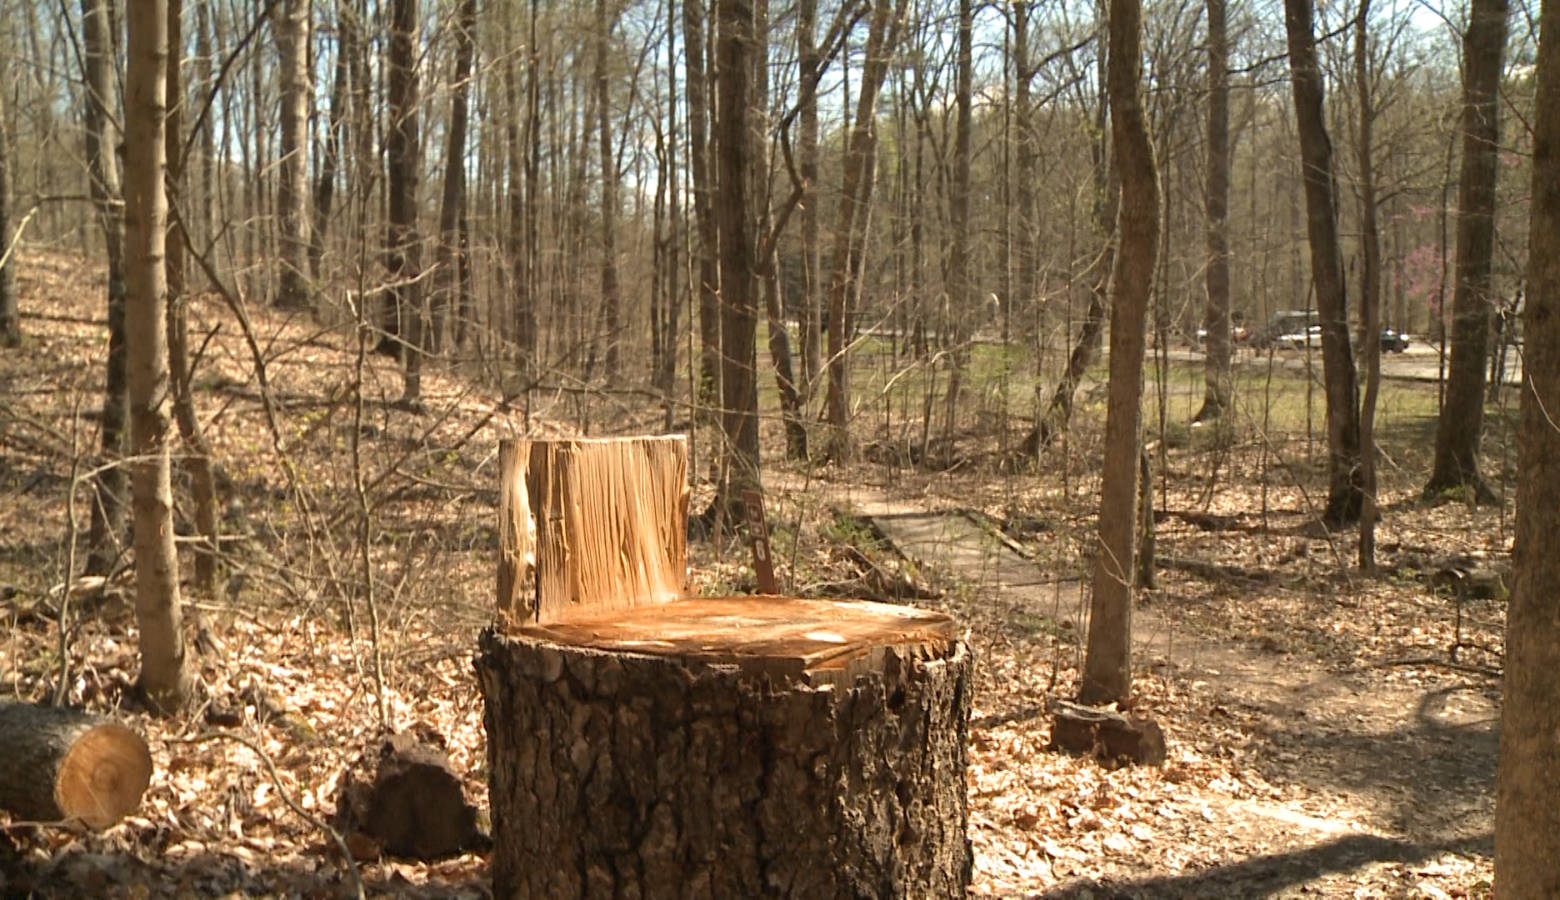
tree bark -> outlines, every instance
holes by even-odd
[[[952,189],[949,194],[949,206],[951,237],[948,264],[948,313],[940,330],[949,350],[950,371],[946,397],[946,415],[945,434],[950,446],[955,438],[958,403],[967,356],[966,344],[969,321],[977,311],[970,275],[971,236],[970,231],[971,169],[973,114],[973,32],[974,9],[972,0],[959,0],[955,99],[956,109]]]
[[[1453,287],[1451,345],[1444,401],[1437,424],[1433,470],[1424,492],[1427,498],[1464,485],[1471,489],[1477,502],[1495,502],[1496,498],[1479,473],[1478,456],[1482,426],[1489,326],[1495,299],[1491,293],[1491,272],[1495,232],[1495,209],[1500,147],[1499,97],[1508,19],[1508,0],[1475,0],[1470,7],[1470,21],[1464,40],[1462,153],[1455,249],[1456,279]]]
[[[739,667],[691,668],[676,657],[610,652],[484,632],[477,665],[485,706],[494,830],[494,884],[497,897],[665,896],[962,897],[971,875],[964,779],[971,659],[961,643],[932,660],[903,659],[889,647],[882,670],[824,689],[744,674]]]
[[[0,767],[0,807],[19,819],[38,821],[78,820],[95,830],[109,827],[138,808],[153,771],[153,760],[144,739],[124,725],[70,708],[37,706],[18,702],[0,702],[0,751],[7,763]]]
[[[818,234],[817,193],[818,171],[818,109],[817,94],[815,90],[803,94],[800,100],[798,142],[798,169],[803,182],[803,192],[800,202],[800,236],[802,259],[802,302],[799,314],[799,326],[802,348],[802,401],[805,405],[812,399],[821,373],[820,342],[821,301],[824,295]],[[821,63],[817,45],[817,0],[797,0],[797,41],[799,66],[804,80],[817,71]]]
[[[1347,290],[1339,241],[1332,147],[1325,126],[1322,76],[1317,59],[1312,26],[1312,0],[1285,0],[1286,32],[1302,164],[1313,279],[1321,328],[1329,458],[1329,492],[1322,521],[1335,528],[1358,521],[1363,496],[1358,411],[1358,390],[1347,320]]]
[[[166,264],[167,200],[164,192],[165,160],[166,70],[168,51],[168,0],[132,0],[127,10],[128,52],[126,112],[126,252],[128,291],[126,307],[133,492],[136,607],[142,663],[137,686],[152,708],[166,714],[180,709],[190,697],[192,682],[181,619],[178,558],[175,551],[168,437],[168,400],[170,381],[167,353],[166,313],[167,295]]]
[[[1560,791],[1560,680],[1554,676],[1560,669],[1560,432],[1555,427],[1555,411],[1560,408],[1560,3],[1547,0],[1542,4],[1534,112],[1532,190],[1526,306],[1523,315],[1527,380],[1522,395],[1516,496],[1515,583],[1508,603],[1495,835],[1495,889],[1502,898],[1560,897],[1560,806],[1553,801]]]
[[[1229,405],[1231,385],[1230,352],[1230,271],[1228,217],[1230,182],[1228,43],[1225,0],[1207,0],[1208,32],[1208,71],[1209,91],[1207,117],[1208,170],[1206,185],[1207,252],[1204,360],[1205,397],[1202,407],[1193,418],[1197,423],[1218,419]]]
[[[1100,512],[1100,538],[1092,584],[1091,616],[1080,699],[1087,706],[1127,701],[1131,692],[1131,602],[1133,593],[1146,315],[1158,251],[1160,219],[1158,175],[1141,102],[1141,0],[1110,0],[1108,86],[1112,140],[1122,184],[1118,229],[1121,242],[1113,270],[1110,342],[1110,374]]]
[[[292,309],[307,309],[310,304],[308,273],[310,242],[308,208],[308,116],[311,81],[309,67],[309,0],[285,0],[273,8],[272,26],[279,58],[281,138],[277,188],[277,207],[280,236],[280,252],[276,306]]]
[[[125,473],[119,462],[124,447],[127,397],[125,311],[124,214],[119,166],[115,148],[120,144],[116,122],[119,107],[109,0],[83,0],[82,30],[85,73],[85,137],[90,193],[103,230],[108,267],[107,310],[109,341],[103,408],[100,424],[100,450],[103,464],[96,478],[88,542],[90,548],[85,567],[87,574],[106,574],[120,557],[125,515]]]

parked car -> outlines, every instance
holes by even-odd
[[[1391,328],[1384,328],[1381,333],[1381,352],[1393,352],[1400,353],[1405,351],[1410,344],[1409,337]]]
[[[1313,324],[1303,330],[1298,330],[1279,335],[1274,342],[1278,347],[1297,350],[1309,347],[1320,347],[1322,342],[1321,337],[1322,330],[1320,324]]]
[[[1260,350],[1273,346],[1285,347],[1304,346],[1309,328],[1319,326],[1319,314],[1313,310],[1289,310],[1276,313],[1264,327],[1252,334],[1250,340],[1253,347]]]

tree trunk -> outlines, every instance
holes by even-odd
[[[897,0],[892,9],[886,1],[873,8],[855,114],[844,158],[844,181],[832,255],[828,307],[828,370],[827,411],[830,433],[828,456],[837,462],[846,462],[853,456],[849,430],[849,362],[847,350],[850,337],[847,309],[856,290],[862,264],[874,175],[876,151],[875,111],[877,94],[886,75],[890,48],[895,46],[904,15],[905,0]]]
[[[154,709],[167,714],[180,709],[190,697],[192,681],[181,622],[178,558],[175,551],[169,456],[166,257],[167,201],[164,193],[165,159],[166,70],[168,51],[168,0],[133,0],[127,11],[128,53],[126,112],[126,252],[128,291],[126,307],[133,492],[137,622],[139,627],[142,665],[137,687]]]
[[[439,225],[440,234],[439,261],[440,286],[434,295],[430,344],[434,352],[441,352],[448,345],[450,308],[462,306],[456,299],[470,288],[461,278],[463,251],[460,241],[460,226],[466,202],[466,138],[471,74],[474,61],[477,20],[476,0],[462,0],[456,30],[456,48],[453,68],[451,102]],[[512,118],[519,116],[519,107],[512,104],[509,114]]]
[[[1477,502],[1495,502],[1496,498],[1479,474],[1478,456],[1482,426],[1489,326],[1495,299],[1491,294],[1491,273],[1495,231],[1495,209],[1500,147],[1499,106],[1508,13],[1508,0],[1475,0],[1470,9],[1470,22],[1464,40],[1464,74],[1462,152],[1456,237],[1456,280],[1453,288],[1451,346],[1444,404],[1436,427],[1434,468],[1424,491],[1427,498],[1464,485],[1471,489]]]
[[[956,417],[962,380],[967,361],[967,324],[977,313],[970,275],[971,234],[970,228],[971,161],[973,82],[973,29],[974,9],[972,0],[959,0],[956,85],[956,114],[952,187],[949,194],[949,206],[951,235],[947,284],[949,313],[940,329],[950,348],[950,369],[946,400],[946,418],[945,433],[951,449],[956,433]]]
[[[718,114],[715,145],[720,197],[716,210],[719,222],[723,429],[728,448],[720,497],[727,510],[739,511],[743,491],[760,489],[755,340],[758,300],[752,193],[755,149],[751,123],[753,94],[751,89],[755,37],[752,0],[716,0],[718,36],[716,53]]]
[[[14,259],[11,217],[12,194],[9,143],[4,127],[0,125],[0,256],[4,257],[0,262],[0,348],[18,346],[22,338],[14,279]],[[0,95],[0,122],[8,121],[5,112],[4,98]]]
[[[175,236],[177,229],[171,229],[167,245],[168,319],[167,325],[168,359],[173,411],[186,450],[180,459],[190,477],[196,529],[201,539],[195,550],[195,588],[208,598],[215,595],[216,551],[218,546],[215,478],[210,447],[203,435],[195,408],[189,358],[186,272],[184,246]],[[167,181],[177,197],[184,196],[181,54],[169,53],[167,62],[165,151],[168,162]],[[169,46],[182,46],[183,0],[169,0]]]
[[[1231,380],[1230,357],[1230,285],[1228,215],[1230,183],[1228,44],[1225,0],[1207,0],[1209,93],[1207,117],[1208,173],[1206,182],[1207,252],[1204,361],[1205,393],[1203,405],[1194,418],[1197,423],[1218,419],[1230,403]]]
[[[799,328],[802,346],[802,400],[805,405],[812,400],[821,373],[820,342],[821,301],[824,295],[818,234],[817,193],[818,170],[818,109],[817,94],[816,90],[803,93],[800,99],[798,145],[798,168],[804,184],[801,200],[800,236],[802,259],[802,301],[799,313]],[[816,43],[817,21],[817,0],[797,0],[797,38],[799,66],[804,80],[821,65]]]
[[[1372,126],[1376,112],[1371,84],[1368,49],[1368,18],[1371,0],[1360,0],[1356,23],[1355,74],[1359,119],[1358,142],[1362,272],[1361,310],[1361,346],[1366,384],[1359,414],[1360,425],[1362,500],[1359,528],[1358,564],[1363,572],[1374,571],[1375,523],[1377,512],[1374,423],[1380,379],[1381,327],[1381,255],[1374,167]]]
[[[596,73],[597,109],[601,171],[601,240],[602,246],[601,279],[602,309],[606,344],[604,358],[606,380],[610,384],[616,384],[619,368],[620,316],[621,302],[617,255],[617,238],[618,172],[610,124],[611,96],[607,69],[611,32],[616,22],[616,12],[608,8],[610,0],[596,0]]]
[[[964,782],[971,659],[961,645],[930,661],[904,659],[889,649],[881,671],[826,689],[745,673],[741,667],[693,668],[674,657],[608,652],[489,632],[482,635],[478,669],[486,710],[494,829],[494,888],[497,897],[678,896],[691,892],[717,897],[963,896],[971,867]]]
[[[388,121],[386,143],[389,220],[386,266],[390,282],[387,288],[387,330],[398,339],[404,374],[403,403],[413,407],[420,402],[420,378],[423,332],[420,240],[417,229],[417,202],[420,173],[418,57],[419,37],[417,0],[393,0],[388,81]],[[398,324],[393,331],[388,327],[390,319]]]
[[[337,8],[336,59],[322,157],[315,188],[312,228],[310,234],[309,262],[311,279],[318,282],[335,195],[336,182],[341,156],[342,132],[347,115],[347,92],[350,79],[350,62],[357,53],[356,24],[353,19],[354,13],[349,4],[343,4]]]
[[[1305,187],[1308,237],[1311,251],[1313,281],[1321,327],[1329,457],[1329,492],[1322,521],[1335,528],[1358,521],[1362,500],[1357,384],[1347,320],[1347,289],[1340,250],[1332,151],[1325,124],[1322,75],[1317,60],[1312,25],[1312,0],[1285,0],[1287,41]]]
[[[694,217],[697,234],[697,286],[700,340],[699,380],[696,400],[701,410],[716,410],[721,396],[721,336],[718,256],[719,239],[713,206],[710,165],[708,94],[705,59],[705,29],[703,0],[684,0],[685,81],[687,94],[689,139],[688,154]]]
[[[281,250],[277,283],[276,305],[284,308],[303,309],[311,305],[307,272],[310,243],[308,209],[308,116],[311,81],[309,67],[309,0],[286,0],[273,7],[273,31],[278,51],[281,100],[280,157],[278,165],[277,204]]]
[[[107,574],[121,555],[125,515],[125,473],[119,462],[124,447],[127,395],[125,320],[124,217],[118,159],[115,149],[120,143],[116,122],[119,115],[117,79],[114,73],[114,34],[110,12],[110,0],[83,0],[83,26],[85,98],[85,138],[91,196],[103,230],[108,267],[107,310],[109,341],[103,408],[100,423],[102,466],[96,478],[88,543],[90,548],[85,567],[87,574]]]
[[[1534,109],[1532,192],[1526,305],[1523,316],[1527,381],[1522,392],[1516,497],[1515,583],[1508,603],[1495,835],[1495,889],[1502,898],[1560,897],[1560,807],[1554,801],[1560,790],[1560,680],[1554,676],[1560,669],[1560,436],[1553,419],[1560,406],[1560,4],[1547,0],[1542,5]]]
[[[1121,179],[1120,244],[1113,271],[1110,341],[1110,374],[1100,512],[1100,539],[1092,585],[1091,615],[1080,701],[1091,706],[1126,701],[1131,694],[1131,602],[1133,593],[1146,315],[1158,250],[1160,217],[1158,176],[1141,103],[1141,0],[1110,0],[1108,86],[1112,140]]]
[[[153,760],[144,739],[124,725],[70,708],[37,706],[18,702],[0,702],[0,750],[7,762],[0,770],[0,807],[18,819],[45,822],[77,819],[93,829],[106,829],[138,808],[153,771]]]

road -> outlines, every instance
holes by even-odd
[[[1435,383],[1440,376],[1439,350],[1437,346],[1415,340],[1403,353],[1383,353],[1381,361],[1382,377],[1386,379]],[[1282,349],[1273,351],[1274,367],[1303,373],[1307,365],[1307,351]],[[1520,347],[1512,347],[1508,349],[1504,373],[1504,384],[1520,385],[1522,369]],[[1267,356],[1247,349],[1235,351],[1233,359],[1235,365],[1248,367],[1265,366]],[[1168,353],[1172,360],[1191,363],[1203,361],[1203,353],[1200,349],[1172,348]],[[1320,348],[1311,348],[1310,363],[1319,374],[1322,364]]]

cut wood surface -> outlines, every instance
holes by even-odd
[[[9,702],[0,705],[0,779],[0,807],[19,819],[35,821],[78,820],[97,830],[109,827],[139,807],[153,769],[152,758],[144,739],[123,724],[72,709]]]
[[[666,602],[682,596],[686,581],[687,439],[680,435],[601,439],[565,439],[531,442],[528,457],[525,492],[534,525],[536,599],[530,615],[521,614],[519,621],[551,621]],[[522,495],[509,480],[519,476],[518,464],[504,469],[501,496],[513,504]],[[523,559],[523,550],[517,542],[503,545],[502,556]],[[501,605],[517,595],[514,588],[499,595]],[[519,535],[520,527],[505,524],[502,530]]]
[[[527,626],[518,634],[566,645],[682,658],[686,663],[708,665],[729,664],[783,679],[804,679],[814,683],[844,679],[879,666],[885,647],[913,656],[941,656],[956,637],[954,621],[943,613],[874,602],[744,596],[717,598],[687,598],[674,603]]]

